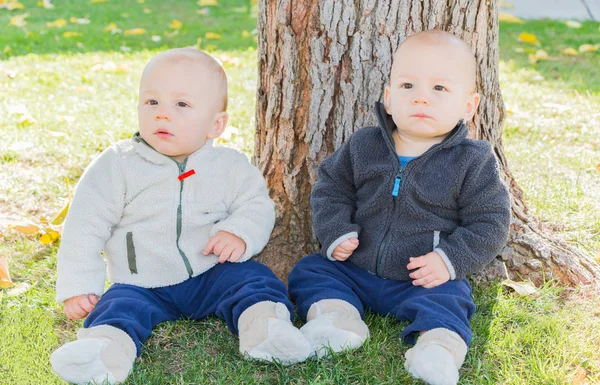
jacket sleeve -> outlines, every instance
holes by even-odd
[[[351,154],[352,137],[336,151],[322,162],[318,169],[318,179],[313,189],[310,200],[312,210],[313,228],[317,237],[321,244],[321,254],[329,259],[333,260],[331,255],[335,247],[347,239],[354,237],[358,238],[360,231],[360,226],[353,222],[354,215],[356,210],[356,191]]]
[[[434,250],[440,254],[442,258],[451,262],[455,275],[452,279],[460,280],[484,267],[496,256],[501,252],[508,239],[511,211],[509,192],[500,177],[497,162],[491,150],[489,143],[481,141],[479,146],[485,146],[485,152],[471,162],[458,199],[460,224],[453,232],[441,237],[440,242]]]
[[[211,238],[219,231],[227,231],[241,238],[246,244],[246,251],[237,262],[244,262],[260,252],[268,242],[275,223],[275,209],[274,204],[269,195],[263,175],[255,166],[251,165],[243,154],[236,154],[234,164],[230,165],[233,179],[230,184],[233,188],[233,200],[229,208],[229,216],[213,226],[210,232]]]
[[[109,148],[102,153],[86,168],[75,189],[74,195],[65,222],[60,246],[57,257],[58,263],[58,270],[56,286],[56,301],[61,302],[75,296],[92,293],[101,296],[104,292],[106,276],[106,263],[100,254],[111,234],[113,228],[120,220],[124,205],[125,185],[119,168],[118,155],[115,149]]]

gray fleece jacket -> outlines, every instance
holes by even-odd
[[[399,280],[411,280],[407,266],[410,257],[418,257],[432,251],[438,252],[448,267],[452,279],[459,280],[485,266],[498,254],[507,241],[510,221],[510,196],[499,176],[497,162],[487,141],[467,139],[468,130],[464,122],[460,122],[442,143],[435,145],[404,167],[400,166],[391,135],[396,126],[381,103],[376,103],[376,113],[380,126],[363,128],[354,133],[345,143],[319,166],[318,179],[311,196],[314,229],[322,247],[322,254],[332,260],[331,253],[340,243],[351,237],[359,238],[359,246],[350,257],[349,261],[383,278]]]

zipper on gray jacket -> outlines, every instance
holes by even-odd
[[[186,179],[182,179],[180,182],[179,203],[177,211],[177,231],[176,242],[177,248],[183,260],[190,278],[193,276],[193,271],[190,264],[188,259],[185,254],[181,249],[179,245],[179,241],[181,233],[182,225],[182,193],[184,181]],[[180,175],[185,171],[187,161],[187,157],[182,164],[177,162]]]
[[[400,166],[400,167],[394,181],[394,186],[392,192],[392,196],[394,197],[392,211],[389,217],[393,216],[395,209],[396,201],[396,197],[398,197],[401,185],[402,180],[406,166]],[[382,241],[380,244],[376,260],[375,274],[378,275],[382,256],[385,249],[387,245],[388,236],[390,231],[392,222],[392,218],[390,218],[388,222],[388,226],[385,233]]]

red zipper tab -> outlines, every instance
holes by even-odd
[[[195,170],[193,169],[190,170],[178,176],[178,180],[181,181],[195,174]]]

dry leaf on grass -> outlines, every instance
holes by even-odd
[[[24,20],[29,16],[29,13],[25,13],[20,15],[15,16],[10,19],[9,24],[10,25],[18,27],[22,27],[26,25],[28,21]]]
[[[0,255],[0,287],[2,288],[6,288],[11,287],[12,283],[9,272],[8,262],[6,256],[7,255]]]
[[[503,285],[511,288],[521,296],[528,296],[532,295],[537,294],[537,290],[534,286],[529,283],[523,282],[517,282],[507,279],[501,282]]]
[[[7,296],[10,297],[18,296],[25,293],[26,292],[30,289],[31,285],[25,282],[16,285],[11,289],[6,292]]]

